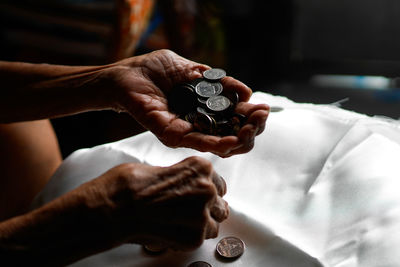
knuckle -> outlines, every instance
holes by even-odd
[[[207,197],[204,199],[208,202],[209,201],[215,197],[216,197],[217,193],[217,191],[215,185],[209,180],[205,178],[202,178],[197,180],[197,187],[202,189],[203,190],[204,190],[203,194]]]
[[[201,173],[211,174],[213,167],[210,161],[207,160],[201,157],[196,156],[192,156],[192,157],[187,158],[187,160],[190,166],[194,168],[195,168],[195,170]]]
[[[113,168],[113,170],[114,170],[120,174],[125,175],[129,175],[133,174],[134,171],[137,165],[136,163],[123,163]]]
[[[172,56],[176,55],[176,53],[169,49],[161,49],[154,52],[163,56]]]

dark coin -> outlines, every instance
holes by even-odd
[[[181,85],[174,87],[168,97],[168,103],[170,110],[178,114],[183,115],[188,113],[194,110],[197,103],[197,98],[196,94],[194,90],[190,85],[186,84],[181,84]]]
[[[238,120],[239,122],[240,127],[244,126],[244,125],[247,121],[247,117],[244,115],[239,113],[235,113],[232,118],[234,120]]]
[[[185,120],[193,124],[196,118],[196,113],[192,112],[190,113],[185,115],[184,118]]]
[[[217,135],[224,136],[232,135],[233,133],[232,125],[231,120],[227,119],[221,119],[216,121],[217,125],[216,131]]]
[[[226,76],[226,72],[224,70],[216,68],[212,68],[214,69],[210,69],[203,72],[203,77],[209,80],[213,81],[217,81],[225,77]]]
[[[206,103],[208,109],[215,112],[220,112],[228,110],[232,105],[231,101],[226,97],[224,96],[220,95],[218,96],[214,96],[209,98]]]
[[[153,245],[144,245],[143,247],[144,251],[145,251],[149,254],[160,254],[166,251],[168,249],[163,246]]]
[[[219,255],[225,258],[235,258],[240,256],[243,254],[245,246],[243,241],[241,239],[234,237],[225,237],[219,241],[216,247],[216,249]]]
[[[214,119],[210,116],[206,114],[201,112],[197,112],[193,125],[194,127],[197,131],[209,134],[213,134],[216,126],[216,123]]]
[[[193,262],[189,265],[187,266],[190,267],[212,267],[212,265],[206,262],[202,261],[195,261],[197,262]]]
[[[210,97],[219,95],[223,90],[223,87],[221,83],[215,82],[202,81],[198,83],[195,88],[196,93],[201,97],[207,98]]]

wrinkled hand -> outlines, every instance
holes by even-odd
[[[248,120],[236,136],[218,137],[195,132],[191,124],[179,118],[169,111],[166,96],[174,85],[201,77],[203,71],[210,68],[205,65],[199,64],[181,57],[169,50],[161,50],[149,54],[117,62],[111,75],[121,92],[116,109],[128,112],[146,128],[153,132],[165,145],[172,147],[189,147],[204,152],[211,152],[222,157],[227,157],[237,154],[249,152],[253,147],[255,136],[263,132],[270,108],[263,104],[255,105],[248,103],[252,90],[242,83],[230,77],[223,78],[221,82],[226,90],[237,91],[240,101],[235,111],[247,116]]]
[[[221,198],[226,192],[226,182],[214,171],[210,162],[198,157],[191,157],[169,167],[157,167],[133,163],[125,164],[115,167],[98,178],[93,180],[77,189],[79,195],[87,196],[87,202],[93,214],[100,214],[96,222],[105,224],[102,235],[113,237],[112,243],[117,245],[128,242],[143,244],[161,244],[165,247],[180,250],[186,250],[193,249],[201,245],[204,239],[216,237],[218,233],[218,224],[228,217],[229,211],[228,204]]]

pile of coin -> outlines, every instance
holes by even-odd
[[[168,96],[168,102],[170,110],[174,112],[181,118],[193,124],[195,130],[206,134],[222,136],[236,135],[247,119],[244,115],[235,113],[235,108],[239,100],[238,94],[236,92],[224,90],[220,80],[226,76],[226,72],[221,69],[211,69],[203,72],[203,77],[190,82],[181,84],[175,87]]]

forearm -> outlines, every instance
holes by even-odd
[[[106,82],[107,78],[105,73],[112,68],[121,67],[120,63],[101,66],[69,66],[42,64],[34,64],[14,62],[0,62],[0,78],[2,82],[0,89],[0,123],[39,119],[57,117],[91,110],[108,109],[112,108],[113,95],[112,86],[107,86]]]
[[[80,197],[74,196],[74,198],[61,198],[39,209],[24,215],[0,223],[0,262],[4,263],[9,262],[14,266],[60,266],[68,264],[90,255],[107,249],[111,247],[110,238],[104,228],[106,224],[100,221],[89,210],[84,196]]]

